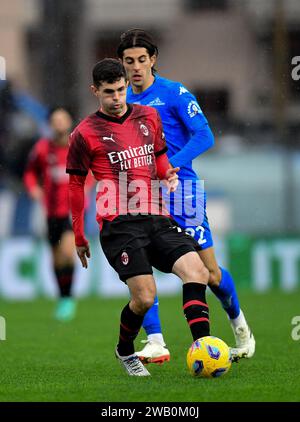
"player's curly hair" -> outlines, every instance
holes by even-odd
[[[144,47],[147,51],[150,57],[154,55],[158,56],[158,48],[151,34],[144,30],[139,28],[135,28],[127,31],[122,34],[120,38],[121,41],[117,49],[117,54],[120,59],[122,59],[124,50],[129,48],[140,47]]]
[[[119,80],[123,77],[126,81],[126,73],[124,68],[122,64],[118,59],[110,58],[106,58],[95,64],[92,74],[93,78],[93,82],[96,87],[100,86],[102,82],[113,83]]]

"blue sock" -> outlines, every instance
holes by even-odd
[[[221,302],[222,306],[228,315],[230,319],[234,319],[239,315],[240,311],[240,307],[237,294],[234,283],[233,279],[228,271],[220,267],[220,269],[222,274],[220,283],[218,287],[210,287],[213,292]]]
[[[142,325],[145,330],[147,335],[152,334],[162,333],[161,328],[159,316],[159,307],[158,298],[159,297],[155,296],[154,303],[150,309],[147,312],[144,317],[143,323]]]

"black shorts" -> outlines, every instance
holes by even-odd
[[[149,274],[153,273],[152,266],[165,273],[170,273],[174,264],[178,258],[187,253],[195,250],[196,243],[191,236],[185,233],[173,219],[164,216],[142,215],[135,216],[127,215],[121,215],[111,222],[105,219],[100,235],[100,240],[103,251],[110,264],[118,274],[121,280],[125,282],[128,278],[139,275]]]
[[[72,231],[72,226],[70,221],[70,217],[66,217],[48,217],[47,221],[48,227],[48,240],[51,246],[54,247],[58,245],[64,232],[68,231]]]

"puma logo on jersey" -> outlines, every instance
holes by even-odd
[[[113,134],[112,133],[110,137],[103,136],[103,140],[105,141],[109,141],[116,142],[113,138]]]

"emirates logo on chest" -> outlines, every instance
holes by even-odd
[[[124,251],[121,255],[121,260],[122,264],[126,266],[129,262],[129,257],[126,251]]]

